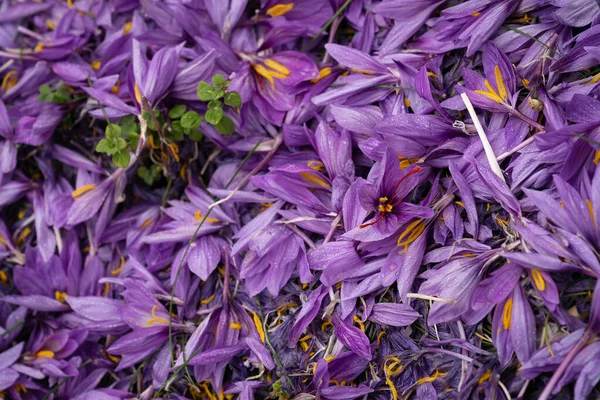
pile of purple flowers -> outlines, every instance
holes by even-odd
[[[600,5],[593,0],[0,0],[0,399],[87,400],[150,399],[325,399],[600,399],[600,393],[600,219]]]

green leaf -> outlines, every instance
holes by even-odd
[[[138,133],[133,132],[129,132],[127,135],[130,145],[133,149],[136,149],[137,148],[140,136]]]
[[[126,140],[120,137],[116,139],[117,145],[118,150],[122,150],[126,148],[127,148],[128,144]]]
[[[115,124],[109,124],[106,128],[106,137],[109,139],[113,139],[121,136],[121,128],[119,125]]]
[[[120,150],[122,151],[119,151],[113,155],[113,161],[117,166],[121,168],[126,168],[129,164],[130,160],[130,156],[131,157],[129,152],[125,150]]]
[[[238,92],[234,91],[232,91],[225,94],[224,101],[226,105],[233,107],[239,107],[242,105],[242,101],[241,97]]]
[[[133,133],[138,134],[140,130],[138,122],[134,115],[123,117],[119,120],[118,124],[121,128],[121,136],[125,137],[129,137]]]
[[[228,135],[232,134],[235,130],[235,128],[234,124],[232,120],[226,116],[223,116],[220,121],[215,127],[215,128],[220,134],[224,135]]]
[[[95,150],[100,153],[107,153],[110,149],[110,145],[108,140],[106,139],[101,139],[97,144]]]
[[[198,98],[202,101],[209,101],[214,99],[215,95],[215,88],[209,85],[206,82],[202,81],[198,84],[197,90],[197,94]]]
[[[207,108],[216,108],[221,106],[221,101],[217,100],[213,100],[209,102],[207,106],[209,107]]]
[[[195,129],[199,127],[202,121],[202,119],[200,115],[194,111],[187,111],[181,118],[180,123],[182,128],[187,129]]]
[[[212,82],[215,87],[221,87],[223,84],[225,80],[222,74],[217,74],[212,77]]]
[[[217,100],[224,96],[225,95],[225,91],[223,90],[218,90],[214,92],[213,100]]]
[[[198,142],[202,139],[203,135],[203,134],[200,130],[196,129],[188,133],[189,137],[192,141]]]
[[[182,131],[184,130],[181,125],[181,122],[179,121],[173,121],[171,124],[171,130],[177,132]]]
[[[184,105],[178,105],[174,107],[169,111],[169,117],[172,119],[176,119],[181,118],[184,114],[186,110],[186,106]]]
[[[219,107],[220,108],[213,108],[208,110],[205,115],[205,118],[207,122],[213,125],[217,125],[221,120],[223,116],[223,109]]]

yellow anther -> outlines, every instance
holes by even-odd
[[[478,383],[479,384],[481,384],[489,380],[492,375],[492,371],[490,370],[488,370],[479,378]]]
[[[91,62],[90,66],[91,64],[92,69],[97,70],[99,70],[102,64],[100,60],[96,60]]]
[[[3,271],[0,270],[0,281],[4,284],[8,283],[8,278],[7,274]]]
[[[55,25],[52,21],[48,19],[48,20],[45,21],[45,23],[49,30],[55,30]]]
[[[186,179],[187,162],[184,162],[181,166],[179,173],[181,179]]]
[[[321,331],[325,331],[327,327],[332,325],[332,323],[328,320],[324,322],[323,322],[321,326]]]
[[[21,384],[15,384],[14,386],[16,391],[20,394],[21,393],[27,393],[28,391],[28,389],[24,386]]]
[[[386,331],[383,331],[379,332],[379,333],[377,337],[377,342],[380,343],[381,343],[381,340],[384,335],[386,335]]]
[[[586,203],[591,220],[593,225],[595,225],[594,211],[593,206],[590,199],[586,199]]]
[[[464,257],[469,258],[473,258],[474,256],[474,254],[470,253],[465,253],[461,255]]]
[[[147,218],[149,219],[146,219],[140,227],[139,229],[143,229],[147,227],[152,221],[152,218]]]
[[[489,203],[487,203],[486,208],[486,212],[490,212],[489,211],[491,207],[491,204]]]
[[[477,17],[481,14],[480,12],[476,12],[469,15],[473,17]]]
[[[277,310],[277,314],[278,316],[282,316],[285,311],[289,308],[292,307],[296,307],[298,304],[294,302],[290,302],[290,303],[284,305],[278,309]]]
[[[118,357],[108,353],[106,353],[107,356],[113,363],[117,364],[121,361],[120,360]]]
[[[403,231],[398,239],[397,246],[404,246],[404,252],[408,251],[408,246],[418,238],[422,234],[426,227],[426,225],[422,219],[417,219],[409,224],[405,230]]]
[[[320,81],[322,79],[330,75],[332,71],[333,70],[329,67],[325,67],[319,70],[319,77],[311,80],[312,83],[316,83]]]
[[[490,84],[488,80],[485,80],[484,83],[485,85],[487,90],[475,90],[475,92],[489,98],[498,103],[502,103],[503,100]]]
[[[496,65],[494,69],[495,77],[499,95],[503,100],[507,99],[508,94],[504,83],[502,73],[498,65]]]
[[[72,9],[74,7],[73,2],[73,0],[67,0],[67,3],[68,7]]]
[[[194,217],[195,219],[200,221],[204,219],[204,218],[200,210],[197,210],[194,215]],[[220,222],[220,220],[216,218],[206,217],[206,222],[211,223],[216,223]]]
[[[411,104],[410,100],[406,97],[404,99],[404,104],[406,107],[410,107],[411,105]]]
[[[111,271],[111,274],[114,276],[118,275],[123,269],[125,264],[125,260],[123,256],[121,256],[120,259],[120,264],[118,268],[114,270]]]
[[[350,71],[357,73],[359,73],[367,75],[373,75],[374,73],[374,72],[366,70],[357,69],[355,68],[351,68]]]
[[[22,209],[20,209],[17,215],[17,218],[20,220],[24,218],[26,214],[26,209],[24,208]]]
[[[43,350],[39,351],[34,355],[38,358],[54,358],[55,354],[53,351],[49,350]]]
[[[506,220],[501,218],[498,214],[496,217],[496,220],[498,224],[500,227],[504,227],[508,226],[509,222],[509,221],[507,218]]]
[[[268,202],[266,203],[261,203],[260,211],[264,211],[270,207],[275,203],[271,202]]]
[[[559,200],[559,203],[563,209],[565,208],[565,204],[563,200]]]
[[[308,183],[318,186],[325,189],[329,189],[330,187],[329,183],[323,179],[309,172],[301,172],[300,175],[303,179],[305,181]]]
[[[154,305],[151,310],[151,314],[152,318],[147,321],[147,326],[149,327],[156,323],[167,325],[169,324],[169,321],[164,318],[158,317],[156,315],[156,310],[160,309],[160,305]]]
[[[324,358],[324,360],[328,363],[335,359],[335,356],[334,355],[330,355],[330,356]]]
[[[134,84],[134,93],[136,101],[140,104],[142,103],[142,94],[136,81]]]
[[[123,33],[123,35],[125,35],[129,33],[131,31],[132,27],[132,23],[133,22],[129,21],[124,24]]]
[[[2,91],[5,92],[12,88],[18,81],[17,71],[12,70],[8,72],[7,72],[3,78],[1,86]]]
[[[96,185],[94,184],[88,184],[78,188],[72,192],[72,198],[76,200],[77,199],[84,194],[94,189],[95,189]]]
[[[362,332],[365,332],[365,328],[364,324],[359,317],[355,315],[353,318],[353,321],[358,325]]]
[[[108,283],[105,283],[101,294],[102,297],[106,297],[109,293],[110,289],[110,283],[106,282]]]
[[[55,299],[60,302],[65,302],[68,296],[68,294],[64,292],[59,291],[55,291]]]
[[[31,230],[29,227],[25,227],[18,236],[16,240],[17,244],[22,244],[27,237],[31,234]]]
[[[242,324],[238,322],[234,323],[235,322],[231,322],[229,326],[232,329],[241,330],[242,328]]]
[[[475,336],[479,337],[482,340],[489,343],[492,343],[492,340],[488,337],[478,332],[475,332]]]
[[[213,301],[215,297],[215,293],[214,293],[209,297],[205,299],[201,300],[200,301],[200,305],[203,305],[208,304]]]
[[[261,340],[264,344],[265,341],[265,332],[261,321],[260,318],[257,313],[253,312],[252,311],[253,317],[253,321],[254,323]]]
[[[304,290],[308,289],[309,285],[308,283],[305,283],[301,285],[301,288]]]
[[[293,9],[294,5],[293,3],[288,3],[286,4],[278,4],[274,6],[269,8],[266,12],[266,14],[272,17],[277,17],[285,15],[287,13]]]
[[[421,384],[434,382],[436,378],[445,376],[446,374],[447,376],[447,372],[440,372],[436,370],[431,376],[422,378],[418,380],[417,380],[416,384],[420,385]]]
[[[543,276],[540,272],[540,271],[536,269],[532,269],[531,271],[531,275],[534,282],[535,287],[540,291],[544,291],[545,289],[545,281]]]
[[[504,306],[502,318],[502,321],[504,330],[509,330],[511,325],[511,318],[513,301],[510,297],[506,302]]]
[[[271,69],[283,75],[288,76],[291,74],[290,70],[283,65],[277,62],[272,59],[266,59],[264,60],[264,64]]]
[[[148,138],[150,146],[154,149],[156,149],[160,148],[160,145],[155,143],[154,137],[153,135],[149,135]]]
[[[600,161],[600,150],[596,150],[594,154],[594,158],[593,161],[595,165],[599,165],[598,164]]]
[[[431,72],[428,71],[427,74],[428,78],[429,77],[437,78],[437,75],[435,73]]]
[[[34,52],[36,52],[36,53],[41,51],[45,48],[44,47],[43,43],[38,43],[34,48]]]
[[[465,208],[464,203],[461,201],[456,201],[455,203],[463,208]]]
[[[4,239],[4,236],[3,238],[1,234],[0,237],[0,244],[4,246],[8,246],[8,242]]]
[[[324,169],[324,165],[322,162],[313,160],[311,162],[310,160],[307,164],[308,167],[317,171],[323,171]]]

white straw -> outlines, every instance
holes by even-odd
[[[480,139],[483,145],[484,150],[489,164],[493,172],[497,174],[504,182],[506,182],[501,169],[491,146],[488,140],[481,124],[476,114],[472,104],[466,93],[462,93],[461,97],[467,109],[474,124]]]

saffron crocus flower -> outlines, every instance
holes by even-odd
[[[415,218],[429,218],[433,216],[433,211],[428,207],[413,204],[405,201],[410,193],[424,177],[428,170],[416,166],[400,170],[400,159],[391,151],[387,151],[380,169],[379,175],[374,184],[360,179],[356,181],[361,207],[371,213],[372,217],[343,236],[356,240],[370,242],[384,239],[395,233],[401,225]]]
[[[59,331],[43,338],[39,338],[33,346],[28,354],[24,355],[23,360],[23,364],[32,368],[37,369],[45,376],[60,378],[71,376],[76,376],[78,372],[76,367],[70,359],[73,354],[81,345],[89,333],[84,330],[74,330],[72,331]]]

